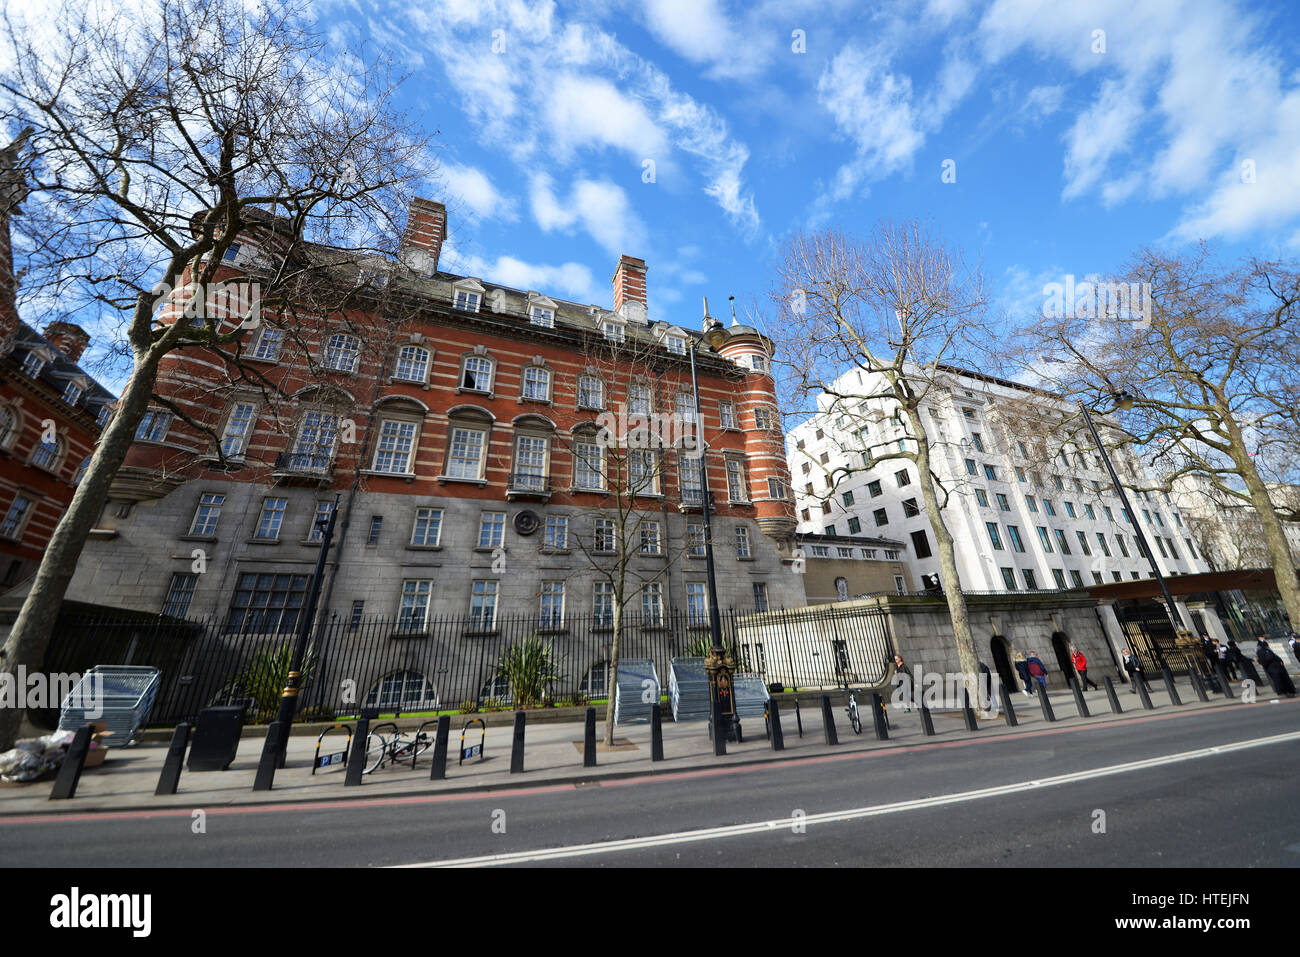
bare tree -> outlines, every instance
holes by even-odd
[[[355,271],[370,256],[389,253],[400,231],[390,217],[407,207],[403,193],[426,161],[426,146],[391,105],[394,86],[383,64],[360,54],[332,58],[308,27],[309,10],[295,0],[276,0],[251,7],[236,0],[154,0],[131,12],[70,3],[49,15],[49,31],[6,20],[5,44],[13,67],[0,81],[0,109],[11,124],[31,127],[26,164],[31,188],[16,245],[32,300],[54,301],[115,339],[130,372],[121,400],[51,541],[5,647],[5,669],[39,666],[76,562],[153,395],[161,360],[176,352],[206,351],[239,368],[250,334],[249,316],[196,308],[212,293],[235,243],[251,233],[257,247],[250,270],[259,282],[263,315],[282,329],[296,329],[295,304],[314,303],[306,312],[319,317],[348,305],[337,293],[339,272]],[[16,733],[18,714],[0,714],[0,748]],[[274,392],[276,384],[247,371],[247,383]]]
[[[1143,249],[1108,286],[1140,289],[1147,306],[1141,311],[1065,309],[1066,315],[1034,319],[1024,333],[1028,352],[1048,359],[1038,369],[1063,394],[1079,398],[1095,412],[1115,416],[1136,448],[1143,451],[1165,490],[1183,477],[1200,477],[1225,502],[1250,507],[1257,516],[1281,597],[1292,621],[1300,621],[1300,590],[1282,522],[1300,517],[1278,485],[1268,482],[1292,460],[1289,443],[1294,443],[1294,399],[1300,395],[1300,369],[1295,344],[1300,335],[1300,273],[1295,264],[1252,260],[1233,267],[1222,266],[1204,245],[1191,255],[1175,256]]]
[[[818,399],[820,412],[845,418],[850,431],[860,436],[862,459],[852,458],[830,471],[832,487],[843,478],[892,460],[914,464],[927,516],[935,536],[941,576],[959,660],[972,701],[978,701],[978,661],[944,508],[951,493],[937,475],[934,438],[921,412],[947,374],[942,366],[957,359],[982,321],[986,305],[979,270],[966,268],[958,255],[918,222],[879,223],[863,241],[834,230],[795,237],[784,250],[773,300],[778,312],[778,348],[791,396]]]

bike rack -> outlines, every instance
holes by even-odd
[[[484,760],[484,749],[486,733],[486,724],[483,718],[474,718],[466,721],[463,727],[461,736],[460,757],[457,765],[461,765],[466,757],[474,757],[477,752],[480,761]],[[467,750],[465,746],[465,734],[472,724],[479,724],[481,731],[481,740],[477,746],[472,746]]]
[[[331,726],[322,731],[318,737],[312,771],[313,776],[319,768],[327,767],[337,764],[342,764],[346,769],[348,754],[350,749],[353,733],[351,725],[339,723]],[[343,751],[327,753],[322,763],[320,751],[324,737],[331,732],[344,728],[347,732],[347,742]]]
[[[417,728],[414,741],[412,745],[412,755],[411,768],[414,772],[416,765],[416,760],[418,756],[417,748],[420,737],[426,725],[433,725],[436,727],[438,721],[437,717],[423,722]]]

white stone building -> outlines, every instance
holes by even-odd
[[[942,367],[921,408],[931,446],[934,471],[949,495],[945,515],[955,541],[958,572],[965,592],[1068,589],[1152,577],[1133,531],[1139,521],[1163,575],[1174,576],[1209,570],[1180,513],[1166,494],[1132,491],[1150,484],[1136,457],[1129,451],[1111,455],[1137,516],[1127,516],[1075,406],[1033,387],[953,367]],[[916,448],[905,419],[891,399],[835,399],[823,394],[817,414],[789,432],[787,449],[801,533],[876,535],[904,541],[911,579],[922,589],[937,583],[939,572],[935,537],[926,513],[914,462],[886,455]],[[871,396],[879,391],[868,373],[852,369],[833,383],[833,391],[843,396]],[[1046,442],[1036,445],[1024,426],[1030,408],[1035,415],[1063,421]]]

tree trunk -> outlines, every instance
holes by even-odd
[[[968,612],[955,559],[955,551],[952,536],[947,528],[933,483],[928,438],[916,409],[907,408],[908,415],[918,447],[917,456],[918,477],[930,523],[935,535],[940,567],[941,582],[948,607],[961,670],[973,707],[979,707],[978,684],[978,661],[970,628]]]
[[[101,437],[86,473],[52,535],[27,597],[4,645],[3,670],[16,674],[18,666],[25,666],[29,673],[41,670],[62,602],[89,534],[101,512],[111,483],[134,439],[135,431],[152,398],[159,357],[151,352],[140,358],[113,417]],[[22,708],[0,709],[0,752],[13,746],[23,714]]]
[[[1241,433],[1235,421],[1228,419],[1227,424],[1232,439],[1232,456],[1241,474],[1262,527],[1270,561],[1275,575],[1276,585],[1291,623],[1290,628],[1300,630],[1300,584],[1297,580],[1297,573],[1283,527],[1270,498],[1268,490],[1245,448]]]
[[[615,601],[613,611],[613,635],[611,648],[608,684],[608,697],[605,722],[604,744],[608,748],[613,746],[615,701],[617,683],[623,608],[622,609],[621,590]]]

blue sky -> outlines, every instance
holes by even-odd
[[[620,252],[647,259],[651,318],[697,326],[702,294],[723,315],[728,294],[742,302],[769,289],[771,264],[784,238],[799,228],[865,229],[879,216],[924,216],[985,270],[990,289],[1004,304],[1037,310],[1045,283],[1117,268],[1137,247],[1215,240],[1228,255],[1295,256],[1300,249],[1300,65],[1297,53],[1300,7],[1231,3],[931,0],[927,3],[684,0],[537,2],[518,0],[319,0],[318,23],[338,44],[364,42],[386,49],[409,75],[400,100],[435,138],[442,173],[425,191],[448,203],[451,242],[444,268],[587,302],[610,304],[609,277]],[[946,160],[956,181],[942,181]]]

